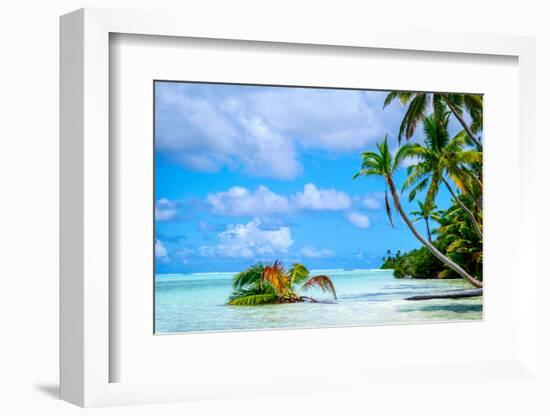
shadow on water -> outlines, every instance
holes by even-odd
[[[482,312],[482,304],[462,304],[457,304],[435,305],[428,305],[417,307],[412,306],[410,307],[405,307],[401,308],[401,311],[408,312],[412,311],[433,312],[451,312],[459,314],[467,313]]]
[[[391,298],[396,295],[398,295],[403,298],[417,294],[419,292],[415,291],[399,290],[401,291],[372,292],[355,294],[346,294],[339,297],[341,299],[351,300],[364,299],[375,301],[381,300],[385,300],[387,298]]]

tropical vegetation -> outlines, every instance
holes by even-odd
[[[397,98],[403,105],[408,104],[408,108],[399,128],[398,137],[400,143],[404,135],[408,140],[412,137],[418,124],[424,120],[431,108],[448,108],[463,127],[464,131],[475,146],[481,151],[483,147],[481,140],[476,134],[481,131],[483,122],[483,104],[481,95],[471,94],[459,94],[437,93],[394,91],[388,94],[384,103],[384,108]],[[469,125],[464,116],[465,110],[469,115],[472,121]]]
[[[336,299],[336,291],[333,283],[329,277],[325,275],[310,276],[310,272],[303,264],[295,263],[287,271],[278,260],[270,264],[258,263],[235,275],[232,282],[233,290],[229,298],[228,304],[235,306],[251,306],[267,304],[293,303],[306,301],[317,302],[314,297],[301,295],[301,292],[306,292],[311,289],[317,288],[324,292],[328,292]]]
[[[439,222],[441,218],[443,211],[439,211],[434,201],[427,200],[424,202],[417,200],[418,210],[410,212],[411,216],[417,217],[411,222],[415,223],[421,220],[424,222],[428,241],[432,242],[432,233],[430,225],[430,220]]]
[[[380,269],[393,269],[393,277],[400,278],[410,277],[411,278],[430,279],[441,278],[440,273],[445,270],[444,264],[437,259],[428,249],[423,246],[402,254],[401,250],[394,254],[390,253],[383,258],[383,263]]]
[[[362,152],[361,170],[353,177],[382,177],[386,184],[385,205],[390,224],[394,227],[393,213],[397,212],[403,221],[422,246],[407,253],[388,254],[383,260],[382,268],[393,268],[395,277],[441,278],[448,277],[461,277],[477,288],[483,288],[482,261],[483,218],[482,207],[483,181],[482,177],[483,143],[478,135],[482,130],[482,96],[478,95],[408,92],[393,92],[387,95],[384,107],[396,99],[408,106],[397,134],[397,151],[391,152],[387,136],[377,146],[377,151]],[[444,188],[450,196],[450,207],[445,211],[438,210],[435,200]],[[418,209],[409,213],[404,208],[401,197],[406,191],[409,202],[416,201]],[[411,139],[421,124],[424,139],[418,142],[402,144],[402,138]],[[451,117],[455,118],[463,129],[451,137],[449,125]],[[404,181],[399,188],[396,178],[398,170],[402,169],[406,161],[408,165]],[[414,224],[421,220],[424,224],[425,236]]]
[[[438,249],[466,270],[470,271],[478,280],[483,281],[483,274],[482,263],[483,259],[482,250],[482,243],[478,236],[470,225],[469,219],[463,210],[457,204],[453,204],[447,211],[440,211],[438,215],[430,217],[432,221],[439,225],[434,228],[428,226],[428,232],[437,237],[433,243]],[[425,246],[406,252],[397,251],[394,255],[389,250],[383,260],[381,269],[393,269],[393,275],[397,278],[409,277],[426,279],[437,278],[459,278],[459,275],[436,258]]]

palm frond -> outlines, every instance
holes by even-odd
[[[426,196],[426,202],[431,202],[435,201],[436,196],[439,190],[440,184],[438,180],[434,177],[433,176],[430,182]]]
[[[397,91],[396,91],[389,92],[384,101],[383,108],[385,108],[393,102],[395,98],[397,98],[398,93]]]
[[[372,152],[362,152],[362,158],[361,171],[355,175],[354,174],[354,179],[360,176],[376,176],[383,175],[385,171],[384,168],[384,161],[380,153]]]
[[[471,119],[471,129],[474,133],[478,133],[482,129],[483,125],[483,96],[476,94],[468,94],[464,96],[464,106],[468,112]]]
[[[423,181],[427,176],[431,175],[431,167],[426,162],[421,162],[416,165],[412,166],[408,171],[408,175],[403,184],[401,192],[403,192],[414,184],[420,181]]]
[[[390,159],[391,168],[390,173],[392,173],[398,169],[407,157],[416,156],[416,152],[418,152],[420,146],[417,144],[406,144],[399,147],[393,159],[393,164]]]
[[[317,275],[307,280],[301,288],[303,290],[309,290],[315,287],[317,287],[324,292],[330,292],[336,300],[337,298],[336,292],[333,284],[331,280],[328,276],[324,275]]]
[[[465,95],[463,94],[446,94],[446,95],[449,100],[451,104],[459,113],[463,113],[464,109],[464,99]]]
[[[403,91],[398,93],[398,97],[402,105],[404,105],[411,100],[412,97],[416,95],[416,93],[412,92],[403,92]]]
[[[463,163],[468,164],[481,163],[482,161],[482,157],[483,157],[481,152],[477,151],[469,150],[471,151],[464,151],[460,152],[455,155],[455,159],[457,163]]]
[[[253,294],[234,298],[229,300],[228,304],[234,306],[253,306],[265,304],[272,303],[278,299],[277,295],[272,293],[266,293],[262,294]]]
[[[288,283],[288,278],[284,272],[281,264],[279,261],[275,261],[272,265],[268,265],[264,266],[263,271],[261,278],[263,282],[270,284],[274,288],[275,292],[279,294],[283,292],[286,287]]]
[[[361,176],[367,176],[369,175],[367,170],[363,169],[353,175],[352,178],[352,180],[354,180]]]
[[[419,93],[412,99],[400,126],[398,136],[398,142],[400,143],[403,136],[409,139],[412,137],[419,122],[423,120],[429,104],[429,98],[427,93]]]
[[[423,120],[423,126],[425,137],[425,141],[429,148],[435,151],[440,152],[448,144],[449,140],[448,125],[450,112],[446,111],[442,111],[438,112],[434,112]]]
[[[310,271],[302,264],[298,263],[294,263],[288,272],[288,277],[290,281],[291,288],[295,283],[296,285],[300,284],[308,278]]]
[[[378,164],[378,170],[382,171],[384,175],[390,174],[392,170],[392,155],[388,145],[388,137],[386,134],[384,141],[376,145],[379,151]]]
[[[461,130],[452,138],[447,147],[447,152],[451,152],[450,153],[462,151],[466,145],[474,145],[471,140],[468,134],[465,130]]]
[[[232,284],[233,288],[238,289],[257,282],[261,280],[264,267],[260,262],[254,265],[241,272],[236,274],[233,278]]]
[[[449,177],[454,185],[458,188],[462,194],[466,194],[467,190],[467,187],[464,181],[462,176],[453,173],[449,173]]]
[[[415,199],[418,192],[420,192],[424,191],[430,180],[430,177],[425,177],[425,178],[418,182],[418,184],[413,187],[409,193],[408,199],[409,201],[410,202]]]
[[[473,133],[478,134],[483,128],[483,118],[481,117],[474,119],[470,127]]]

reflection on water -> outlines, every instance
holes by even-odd
[[[482,298],[446,299],[419,301],[404,301],[406,297],[428,293],[437,293],[470,288],[463,280],[424,280],[394,279],[390,271],[324,271],[334,282],[338,296],[337,302],[319,292],[309,292],[323,303],[302,303],[245,307],[225,306],[231,290],[232,274],[219,273],[156,276],[156,333],[203,331],[215,331],[287,328],[306,328],[428,322],[482,319]]]

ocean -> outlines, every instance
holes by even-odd
[[[461,279],[437,280],[399,279],[393,278],[391,270],[312,270],[311,274],[327,274],[332,280],[339,298],[333,302],[329,295],[314,291],[303,293],[328,303],[301,303],[239,307],[225,305],[232,290],[231,281],[234,273],[204,273],[157,275],[155,283],[155,334],[212,331],[233,331],[292,328],[309,328],[401,324],[431,322],[474,320],[482,319],[482,297],[450,300],[407,301],[403,298],[419,294],[436,293],[471,288],[468,283]]]

